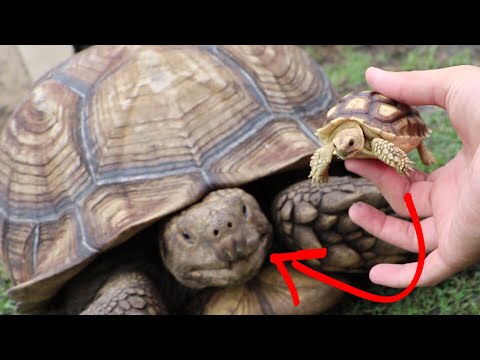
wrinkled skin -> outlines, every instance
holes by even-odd
[[[226,189],[210,193],[202,202],[187,209],[167,222],[164,227],[164,231],[160,233],[160,250],[162,258],[166,266],[179,282],[185,286],[198,289],[213,286],[229,286],[244,283],[257,274],[264,261],[266,253],[271,243],[272,235],[272,227],[253,197],[240,189]]]

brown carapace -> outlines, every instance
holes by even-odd
[[[42,77],[8,120],[0,138],[0,256],[14,283],[9,295],[26,310],[53,297],[66,282],[80,272],[100,254],[124,242],[145,227],[195,203],[215,189],[238,186],[292,167],[304,166],[319,143],[313,133],[324,121],[326,112],[337,100],[324,71],[297,46],[153,46],[94,46],[77,54]]]

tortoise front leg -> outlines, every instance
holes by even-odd
[[[309,277],[292,268],[289,264],[285,264],[290,276],[296,287],[300,300],[299,306],[293,306],[290,290],[275,265],[269,264],[262,269],[258,275],[247,283],[238,286],[206,290],[191,299],[185,310],[185,314],[206,315],[311,315],[323,313],[331,308],[341,300],[344,293],[338,289]]]
[[[156,287],[146,275],[139,271],[127,271],[113,274],[102,287],[98,291],[94,299],[84,311],[79,315],[158,315],[167,314],[166,308]]]
[[[374,156],[386,164],[396,169],[398,173],[402,175],[406,175],[413,170],[411,166],[412,162],[404,151],[397,147],[392,143],[384,139],[378,138],[374,138],[371,143],[372,153]]]
[[[311,158],[310,164],[311,170],[309,177],[312,181],[313,184],[321,185],[325,184],[328,180],[328,171],[330,164],[332,160],[334,148],[332,143],[330,143],[316,151]]]
[[[272,208],[276,234],[290,251],[317,248],[327,248],[328,252],[326,258],[308,262],[309,265],[325,271],[340,272],[365,272],[377,263],[401,263],[408,260],[406,251],[377,239],[352,222],[348,214],[348,210],[353,203],[360,201],[365,202],[388,213],[393,213],[379,191],[373,184],[362,178],[346,177],[332,177],[326,186],[319,188],[307,180],[293,185],[281,192],[274,201]]]

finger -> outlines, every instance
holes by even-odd
[[[370,271],[370,280],[376,284],[396,288],[405,288],[411,283],[417,268],[417,263],[402,264],[404,265],[392,264],[382,264],[374,266]],[[437,249],[427,256],[423,270],[419,281],[416,287],[424,287],[436,285],[458,272],[459,270],[448,266],[440,256]]]
[[[388,216],[381,211],[367,204],[359,202],[352,205],[349,210],[349,215],[352,221],[374,236],[396,246],[411,252],[418,252],[418,241],[415,229],[412,223],[407,221],[390,216]],[[433,216],[421,221],[422,230],[424,237],[426,249],[429,252],[437,247],[437,234]]]
[[[436,105],[446,109],[449,94],[455,83],[460,77],[471,76],[471,67],[461,66],[448,68],[422,71],[398,72],[394,72],[384,71],[377,68],[369,68],[366,72],[366,79],[373,89],[381,93],[398,101],[413,105]]]
[[[416,169],[409,178],[400,175],[391,167],[377,160],[371,159],[353,159],[345,161],[345,165],[348,170],[361,176],[367,179],[377,186],[380,191],[387,201],[398,214],[402,216],[410,216],[404,201],[404,195],[410,191],[419,217],[427,217],[432,216],[432,209],[430,195],[432,188],[432,183],[429,181],[425,181],[428,175]]]

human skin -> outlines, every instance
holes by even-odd
[[[366,160],[354,159],[345,161],[347,169],[373,182],[398,214],[409,217],[408,211],[403,199],[405,193],[410,192],[420,219],[426,245],[427,255],[423,272],[417,286],[434,286],[480,260],[480,77],[480,68],[472,66],[458,66],[437,70],[402,72],[389,72],[374,68],[369,68],[366,73],[366,78],[372,89],[398,101],[413,105],[436,105],[446,110],[463,146],[460,152],[450,162],[429,174],[416,170],[408,177],[401,176],[393,169],[377,160]],[[365,203],[356,203],[348,210],[352,220],[367,231],[379,238],[410,251],[418,252],[417,237],[412,223],[388,216]],[[379,264],[370,270],[370,280],[377,284],[398,288],[407,287],[415,274],[417,262],[399,265]]]

